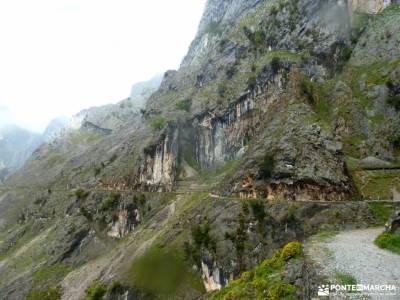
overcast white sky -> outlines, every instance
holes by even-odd
[[[194,36],[205,4],[204,0],[36,0],[0,0],[0,125],[7,119],[12,119],[20,125],[36,131],[41,131],[50,120],[57,116],[73,114],[84,108],[118,101],[128,97],[133,83],[145,80],[168,69],[177,69]]]

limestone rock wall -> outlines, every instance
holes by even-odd
[[[214,168],[226,162],[226,161],[240,157],[245,153],[252,138],[256,135],[262,124],[262,117],[266,111],[268,104],[276,100],[281,92],[282,80],[282,74],[268,78],[264,83],[260,83],[253,91],[248,91],[238,98],[236,102],[231,105],[229,109],[220,115],[210,112],[195,120],[193,126],[197,128],[196,149],[196,157],[199,163],[202,168]]]
[[[157,145],[150,147],[151,149],[145,150],[145,156],[139,168],[138,185],[142,186],[145,189],[156,191],[170,191],[175,180],[176,170],[178,159],[178,146],[179,130],[172,130],[172,132],[166,134],[162,134]]]
[[[115,216],[114,219],[110,225],[108,230],[107,235],[114,238],[121,238],[125,236],[134,229],[136,225],[140,223],[141,219],[139,209],[134,205],[130,203],[128,204],[122,203]]]

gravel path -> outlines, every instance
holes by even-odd
[[[355,230],[342,232],[337,235],[327,239],[325,241],[317,238],[310,241],[306,248],[306,253],[319,265],[322,273],[335,283],[334,274],[338,272],[350,274],[356,279],[358,284],[371,284],[375,285],[390,284],[397,285],[396,296],[391,296],[381,293],[370,295],[371,299],[400,299],[400,256],[385,250],[379,248],[373,243],[374,239],[383,231],[382,227],[369,229]],[[353,294],[351,298],[356,299],[363,298],[361,294]]]

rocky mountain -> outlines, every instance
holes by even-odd
[[[146,103],[146,101],[151,94],[157,90],[161,83],[163,76],[162,74],[159,74],[147,81],[137,83],[132,86],[130,98],[129,98],[133,103],[134,106],[140,108],[144,107]]]
[[[34,150],[39,146],[42,141],[41,136],[37,134],[16,126],[11,125],[7,125],[0,129],[0,163],[3,167],[8,169],[9,171],[13,171],[17,169],[23,165],[25,161],[29,158]]]
[[[8,169],[5,166],[1,161],[0,164],[0,183],[2,183],[2,182],[6,177],[9,173]]]
[[[57,137],[58,135],[62,130],[68,123],[69,122],[69,118],[65,116],[61,116],[52,120],[47,126],[42,135],[43,136],[43,140],[47,142]]]
[[[393,208],[393,191],[400,189],[399,155],[400,151],[400,50],[400,6],[389,1],[295,0],[208,0],[198,31],[179,70],[166,72],[158,89],[149,95],[146,105],[138,111],[129,98],[119,104],[86,110],[75,116],[61,135],[35,151],[25,166],[7,179],[0,191],[0,298],[55,299],[254,299],[310,299],[316,296],[317,286],[326,279],[301,252],[300,242],[319,232],[381,225]]]
[[[121,101],[116,105],[111,104],[99,107],[93,107],[82,111],[72,117],[59,117],[52,120],[41,135],[29,131],[15,126],[6,126],[0,130],[0,163],[2,163],[2,175],[0,178],[4,179],[9,172],[13,172],[23,166],[26,161],[36,149],[43,143],[52,143],[56,138],[63,140],[64,136],[83,128],[94,131],[101,130],[105,132],[110,130],[119,128],[133,116],[139,113],[140,108],[144,106],[147,100],[160,84],[162,76],[158,75],[149,80],[132,85],[132,92],[130,97]]]

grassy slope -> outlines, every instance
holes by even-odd
[[[255,299],[294,299],[294,296],[296,289],[294,285],[286,282],[283,280],[286,269],[285,265],[292,259],[298,258],[302,252],[300,243],[296,242],[291,242],[276,252],[272,258],[266,260],[258,266],[251,270],[242,274],[239,279],[233,281],[227,286],[221,290],[210,296],[209,300],[217,300],[240,299],[246,300]]]
[[[376,245],[381,248],[386,249],[400,255],[400,236],[394,234],[388,233],[383,233],[377,237],[375,241]]]

